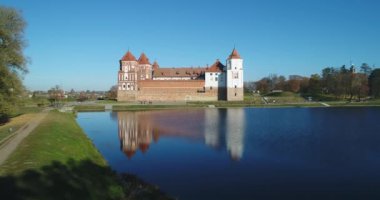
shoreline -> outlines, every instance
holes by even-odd
[[[16,148],[0,168],[0,190],[6,199],[14,199],[18,197],[38,199],[55,199],[65,196],[71,199],[139,199],[143,198],[164,199],[170,199],[170,197],[163,192],[156,186],[146,182],[135,175],[122,173],[116,173],[108,164],[103,156],[77,122],[73,113],[64,113],[56,111],[50,111],[47,116]],[[51,190],[58,191],[54,193],[50,193]],[[34,177],[31,179],[27,177]]]
[[[293,103],[271,104],[260,104],[238,103],[212,102],[195,102],[197,103],[177,104],[157,104],[139,105],[118,103],[114,104],[91,104],[77,105],[73,106],[73,109],[78,112],[111,111],[141,111],[156,110],[179,109],[188,109],[211,108],[319,108],[317,107],[324,108],[349,107],[380,107],[380,104],[375,102],[374,103],[368,102],[353,102],[349,103],[345,102],[322,102],[300,103]],[[112,109],[106,109],[106,107],[110,108]]]

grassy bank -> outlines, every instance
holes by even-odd
[[[55,111],[49,113],[42,123],[25,139],[2,167],[0,171],[3,175],[4,170],[7,173],[18,173],[27,169],[37,169],[43,166],[50,164],[52,160],[65,163],[70,159],[76,160],[77,161],[87,159],[104,167],[106,164],[102,157],[93,146],[81,129],[76,123],[73,115],[60,113]]]
[[[74,115],[52,111],[48,115],[36,129],[26,138],[22,142],[5,163],[0,167],[0,187],[2,198],[7,199],[140,199],[140,197],[151,199],[164,198],[162,194],[152,186],[147,185],[135,178],[128,177],[123,179],[111,170],[101,155],[86,136],[75,120]]]
[[[103,111],[105,110],[105,106],[103,105],[94,104],[96,105],[91,104],[93,105],[79,105],[75,106],[75,110],[80,111]]]
[[[333,107],[344,107],[367,106],[380,106],[380,99],[373,99],[362,102],[348,102],[343,100],[337,101],[307,101],[300,95],[296,93],[286,92],[281,93],[271,93],[261,97],[257,94],[245,96],[243,101],[211,101],[177,102],[153,102],[153,104],[138,104],[138,102],[125,102],[105,101],[101,101],[101,103],[93,104],[84,104],[75,106],[75,111],[104,111],[107,105],[112,105],[112,110],[117,111],[131,111],[154,110],[185,108],[203,108],[211,106],[219,108],[240,107],[311,107],[325,107],[319,102],[324,102]]]

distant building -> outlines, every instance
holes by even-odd
[[[152,64],[143,52],[137,60],[129,50],[120,61],[120,65],[118,75],[118,89],[117,100],[120,101],[214,101],[218,100],[239,101],[243,101],[243,60],[235,48],[227,59],[225,66],[218,59],[212,66],[200,67],[166,68],[161,68],[156,61]]]

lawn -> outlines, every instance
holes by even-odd
[[[22,142],[16,152],[14,152],[1,169],[0,172],[14,173],[18,173],[27,169],[37,169],[43,166],[50,164],[52,160],[53,160],[65,163],[70,159],[77,160],[81,160],[88,159],[100,165],[105,166],[106,164],[99,152],[98,153],[92,144],[83,133],[80,127],[75,122],[74,115],[65,114],[54,111],[55,112],[50,112],[43,122]]]

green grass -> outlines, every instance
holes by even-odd
[[[75,121],[73,114],[65,114],[57,112],[50,112],[44,120],[18,147],[17,151],[15,151],[1,168],[0,172],[1,174],[18,173],[23,171],[26,169],[37,169],[49,164],[54,160],[60,162],[64,163],[71,159],[78,161],[87,159],[102,166],[106,166],[106,163],[98,151],[97,151],[78,125]]]
[[[25,198],[42,199],[53,199],[61,197],[69,198],[74,196],[83,198],[88,197],[92,199],[118,199],[123,196],[123,190],[112,173],[108,168],[105,161],[75,121],[73,114],[65,114],[54,111],[49,113],[48,115],[34,131],[26,138],[21,143],[1,167],[0,172],[2,176],[0,183],[2,189],[11,186],[21,191],[17,192]],[[15,198],[14,194],[1,191],[10,199]],[[51,189],[57,191],[52,193]],[[5,186],[4,182],[9,182]]]
[[[269,101],[267,102],[272,103],[279,104],[296,103],[303,103],[307,101],[297,93],[289,92],[280,92],[278,93],[270,93],[263,96]]]
[[[2,199],[97,199],[101,200],[106,199],[169,199],[166,195],[160,192],[158,188],[148,184],[131,175],[123,175],[119,176],[108,167],[106,162],[101,155],[76,122],[73,114],[61,113],[53,110],[30,135],[22,141],[18,147],[0,168],[0,190]]]
[[[105,106],[103,105],[78,105],[73,108],[77,111],[103,111],[105,110]]]
[[[272,97],[289,97],[300,96],[296,93],[286,91],[284,92],[277,92],[269,93],[263,96]]]

